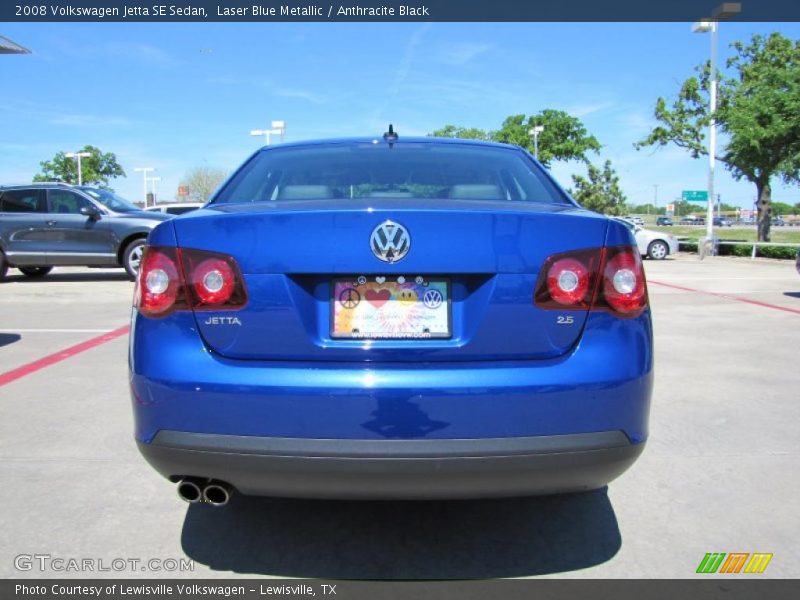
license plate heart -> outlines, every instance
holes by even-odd
[[[370,289],[365,292],[365,297],[368,302],[377,308],[379,308],[389,301],[391,297],[391,293],[388,289],[374,290]]]
[[[375,279],[378,284],[383,284],[386,280],[387,279],[383,276],[379,276]]]

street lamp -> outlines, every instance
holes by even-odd
[[[69,158],[73,158],[77,160],[78,180],[78,186],[82,185],[82,175],[81,158],[86,158],[91,156],[91,153],[87,152],[71,152],[69,153],[65,153],[65,157]]]
[[[271,121],[271,126],[274,132],[277,132],[280,136],[280,141],[283,142],[285,137],[285,131],[286,127],[285,125],[285,121],[281,120]]]
[[[544,131],[544,125],[538,125],[533,127],[533,128],[529,130],[529,135],[532,135],[534,138],[534,155],[537,161],[539,157],[538,154],[538,137],[540,133]]]
[[[709,112],[710,116],[709,127],[708,153],[709,157],[708,178],[707,223],[707,230],[706,235],[708,244],[712,244],[713,234],[715,157],[716,147],[716,121],[714,116],[717,106],[717,74],[716,69],[718,38],[719,21],[733,17],[741,12],[741,3],[723,3],[715,8],[710,19],[704,19],[693,24],[692,31],[696,33],[711,33],[710,71],[709,76]]]
[[[156,183],[161,181],[161,177],[151,177],[145,179],[149,182],[152,183],[152,186],[153,202],[155,206],[157,203],[156,187]]]
[[[284,121],[271,121],[271,129],[261,130],[263,129],[255,129],[250,131],[250,136],[257,136],[264,135],[266,138],[266,145],[270,145],[271,141],[271,135],[280,135],[280,142],[284,141],[286,127]]]
[[[155,168],[151,167],[136,167],[133,171],[143,173],[144,198],[144,206],[146,207],[148,206],[147,199],[147,190],[148,178],[147,174],[150,172],[155,171]]]

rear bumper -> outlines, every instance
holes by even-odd
[[[192,433],[162,430],[150,444],[139,443],[139,449],[149,463],[164,476],[174,480],[183,475],[225,480],[243,494],[282,497],[361,499],[441,499],[522,496],[589,490],[604,486],[627,469],[644,449],[644,443],[632,444],[623,432],[613,431],[560,435],[504,438],[415,440],[319,439],[279,438]]]

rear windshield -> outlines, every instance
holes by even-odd
[[[413,143],[399,143],[394,145],[378,142],[276,148],[260,152],[227,182],[214,198],[214,203],[228,203],[317,199],[385,198],[419,198],[526,201],[552,203],[568,203],[564,196],[534,162],[517,149],[453,144]]]

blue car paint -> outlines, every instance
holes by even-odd
[[[627,321],[599,311],[591,315],[580,343],[570,354],[552,360],[471,364],[407,365],[237,361],[222,358],[208,351],[198,336],[191,315],[178,312],[166,322],[135,315],[132,335],[146,343],[138,344],[131,356],[132,375],[131,384],[136,405],[136,438],[148,443],[160,429],[252,436],[367,439],[372,438],[468,438],[548,435],[622,429],[634,444],[646,440],[652,375],[651,328],[649,313]]]
[[[134,312],[129,359],[137,441],[148,445],[161,430],[263,437],[330,439],[476,439],[623,431],[633,445],[647,440],[653,364],[650,308],[635,318],[621,318],[602,310],[574,312],[575,324],[571,329],[555,326],[555,314],[533,306],[532,291],[546,257],[572,249],[635,244],[627,228],[571,204],[510,206],[507,201],[453,201],[445,211],[430,201],[406,201],[402,204],[328,200],[276,203],[265,206],[213,206],[161,224],[150,234],[150,246],[185,247],[230,253],[241,267],[249,296],[248,305],[234,313],[177,311],[166,318],[150,318]],[[454,276],[453,338],[445,340],[380,340],[368,342],[329,339],[329,278],[333,275],[369,273]],[[389,216],[410,228],[414,246],[409,256],[398,264],[378,263],[358,236]],[[337,243],[323,237],[312,252],[292,244],[300,230],[339,227],[344,231]],[[457,255],[438,245],[438,231],[448,223],[476,239]],[[243,321],[242,327],[205,327],[208,317],[235,314]],[[536,247],[522,248],[519,241],[534,237]],[[502,335],[502,348],[491,344]],[[493,330],[480,327],[488,318]],[[562,235],[568,222],[571,236]]]

